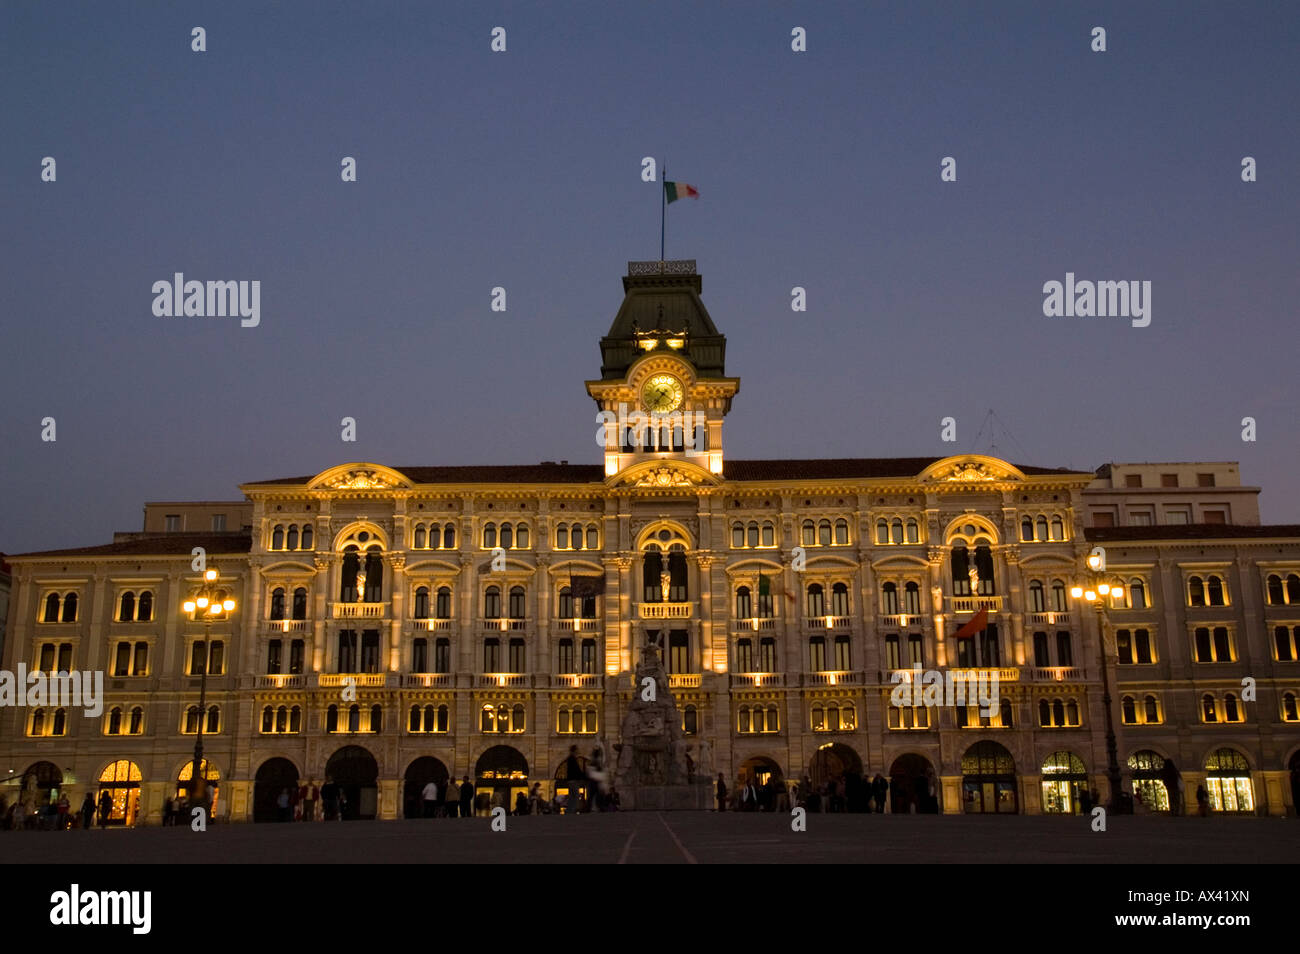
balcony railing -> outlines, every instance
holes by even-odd
[[[306,687],[306,676],[302,674],[266,674],[257,676],[255,682],[255,689],[301,689]]]
[[[481,619],[481,629],[484,633],[497,632],[524,631],[527,627],[527,620],[516,618],[501,618],[497,619]]]
[[[1025,621],[1027,625],[1052,625],[1065,624],[1069,622],[1069,614],[1065,612],[1039,612],[1027,613],[1025,616]]]
[[[877,627],[883,629],[900,629],[910,626],[918,627],[922,625],[924,617],[920,614],[883,614],[877,616]]]
[[[804,681],[806,685],[862,685],[864,680],[862,672],[852,671],[824,671],[805,674]]]
[[[316,675],[317,685],[322,688],[341,687],[351,684],[357,687],[376,688],[385,687],[387,682],[387,673],[382,672],[378,673],[320,673]]]
[[[388,615],[388,602],[367,603],[363,602],[334,602],[333,607],[333,617],[337,619],[349,619],[353,618],[370,619],[382,619]]]
[[[691,689],[700,688],[702,681],[702,676],[698,673],[676,673],[674,674],[669,674],[669,685],[670,689]]]
[[[947,671],[954,674],[954,678],[964,678],[969,681],[975,681],[981,679],[989,680],[992,675],[996,674],[999,682],[1014,682],[1019,681],[1020,670],[1015,667],[978,667],[976,668],[952,668]]]
[[[475,688],[527,688],[530,683],[530,676],[523,674],[488,673],[490,674],[475,674],[474,679]]]
[[[807,629],[850,629],[853,617],[845,616],[820,616],[818,617],[806,617],[804,622]]]
[[[958,613],[973,613],[985,608],[993,613],[1002,610],[1003,596],[957,596],[950,599],[953,612]]]
[[[598,674],[557,674],[551,677],[552,687],[559,688],[597,689],[603,687],[603,676]]]
[[[689,602],[682,602],[676,603],[666,602],[647,603],[643,602],[639,604],[639,618],[644,619],[688,619],[693,617],[693,604]]]
[[[1061,667],[1034,667],[1029,670],[1030,678],[1035,682],[1063,682],[1078,681],[1084,679],[1084,671],[1082,667],[1065,666]]]
[[[733,618],[730,625],[734,633],[741,634],[747,632],[776,630],[778,626],[778,619],[773,617],[765,618]]]
[[[756,687],[783,687],[785,683],[785,673],[731,673],[730,678],[730,684],[733,688]]]
[[[597,619],[586,619],[560,618],[555,621],[557,630],[595,633],[601,631],[601,621]]]
[[[435,631],[451,631],[454,627],[454,621],[450,619],[419,618],[414,620],[414,628],[418,630]]]
[[[310,620],[268,620],[266,624],[268,631],[272,633],[306,632],[311,630],[312,624]]]
[[[418,673],[414,674],[402,674],[400,682],[402,688],[452,688],[454,684],[454,675],[449,673]]]

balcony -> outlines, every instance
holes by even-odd
[[[1070,614],[1065,612],[1035,612],[1025,614],[1025,621],[1026,625],[1045,625],[1049,626],[1058,625],[1068,625],[1070,618]]]
[[[877,616],[877,629],[903,629],[909,627],[918,627],[922,626],[924,618],[921,614],[883,614]]]
[[[785,673],[731,673],[730,678],[730,687],[738,688],[785,687]]]
[[[825,671],[805,674],[804,684],[813,686],[824,685],[832,686],[847,685],[862,685],[864,681],[863,673],[854,671]]]
[[[702,675],[698,673],[675,673],[668,676],[670,689],[697,689],[701,687],[702,681]]]
[[[693,615],[693,603],[687,602],[681,602],[677,603],[665,602],[647,603],[643,602],[638,604],[639,608],[639,618],[645,620],[684,619],[690,619]]]
[[[597,674],[557,674],[551,677],[552,688],[597,689],[603,688],[604,676]]]
[[[364,602],[334,602],[333,607],[333,619],[383,619],[387,617],[389,602],[368,603]]]
[[[301,689],[306,688],[306,676],[302,674],[268,674],[255,676],[255,689]]]
[[[271,633],[281,633],[308,632],[312,629],[312,624],[310,620],[267,620],[266,625],[267,631]]]
[[[352,684],[359,688],[382,688],[386,686],[387,680],[387,673],[319,673],[316,677],[318,687],[323,688],[343,687]]]
[[[807,629],[850,629],[853,617],[845,616],[820,616],[818,617],[805,617],[804,624]]]
[[[990,613],[999,612],[1002,608],[1003,596],[955,596],[950,598],[953,613],[975,613],[986,608]]]
[[[441,631],[448,632],[453,630],[455,622],[451,619],[442,619],[420,618],[413,621],[414,629],[424,631]]]
[[[1065,666],[1060,667],[1034,667],[1029,670],[1030,679],[1034,682],[1071,682],[1080,681],[1085,678],[1083,667]]]
[[[564,632],[599,633],[602,628],[600,619],[582,619],[562,618],[555,620],[556,630]]]
[[[778,628],[778,619],[773,617],[766,618],[732,618],[731,623],[731,630],[738,635],[748,632],[773,631]]]
[[[499,618],[495,619],[480,619],[480,628],[483,633],[495,633],[500,632],[523,631],[527,629],[527,620],[516,618]]]
[[[474,688],[528,688],[530,684],[530,676],[523,674],[489,673],[491,674],[475,674],[474,679]]]
[[[400,683],[401,688],[454,688],[454,674],[446,673],[419,673],[417,674],[401,674]]]
[[[952,668],[947,670],[955,681],[959,679],[969,681],[990,680],[995,674],[999,682],[1018,682],[1020,671],[1017,667],[989,668]]]

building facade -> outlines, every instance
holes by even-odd
[[[1166,811],[1204,786],[1215,811],[1294,815],[1300,783],[1300,526],[1260,526],[1254,488],[1240,487],[1233,464],[1109,465],[1094,473],[1018,465],[992,457],[729,460],[722,427],[741,382],[725,374],[725,342],[702,303],[694,262],[630,263],[622,305],[601,345],[601,375],[585,383],[600,415],[601,463],[474,467],[344,463],[318,474],[244,484],[242,502],[148,505],[143,532],[119,534],[112,544],[15,556],[4,670],[104,672],[105,700],[97,717],[57,704],[0,707],[0,751],[11,797],[110,792],[115,823],[158,824],[164,801],[189,785],[195,736],[202,729],[207,775],[218,791],[214,815],[236,821],[272,819],[280,790],[332,775],[359,817],[397,818],[412,811],[425,781],[469,775],[482,799],[512,800],[535,782],[554,792],[571,746],[615,745],[638,653],[648,640],[660,647],[697,772],[721,772],[732,789],[743,776],[825,783],[880,774],[892,780],[892,810],[1017,813],[1079,812],[1090,789],[1107,798],[1105,674],[1124,785],[1146,810]],[[899,690],[928,684],[928,673],[998,677],[990,704],[932,704]],[[213,624],[191,622],[181,608],[201,584],[203,566],[216,567],[236,610]],[[1071,596],[1097,546],[1116,589],[1098,605]],[[1193,475],[1147,498],[1145,472]]]

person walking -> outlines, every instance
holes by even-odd
[[[421,795],[423,805],[422,818],[430,819],[435,816],[435,812],[438,801],[438,791],[437,786],[434,780],[430,779],[423,788]]]
[[[84,830],[89,830],[93,828],[93,824],[95,811],[95,805],[93,797],[91,793],[87,791],[83,800],[80,811],[81,817],[81,825]]]
[[[113,808],[113,802],[112,797],[106,788],[101,793],[98,804],[98,813],[99,827],[102,829],[106,827]]]
[[[462,781],[460,788],[460,805],[459,810],[460,816],[465,818],[472,817],[474,813],[473,808],[473,803],[475,794],[474,788],[470,783],[469,775],[464,775]]]
[[[325,782],[321,789],[321,795],[324,807],[324,821],[337,820],[339,805],[339,788],[332,778],[327,775]]]
[[[65,793],[61,793],[57,803],[57,818],[56,822],[59,830],[67,830],[69,821],[70,802]]]
[[[717,806],[716,811],[721,812],[726,812],[726,801],[728,792],[723,773],[719,772],[717,776],[715,794]]]
[[[1207,817],[1209,809],[1209,802],[1208,795],[1203,785],[1198,785],[1196,792],[1196,798],[1198,806],[1198,812],[1201,817]]]
[[[305,794],[302,801],[301,821],[310,822],[315,820],[316,807],[320,799],[319,787],[312,778],[304,788]]]
[[[289,789],[284,787],[277,798],[278,818],[279,822],[288,822],[292,820],[291,798]]]
[[[452,818],[457,817],[460,798],[460,787],[453,776],[449,776],[444,792],[445,800],[445,806],[447,817]]]

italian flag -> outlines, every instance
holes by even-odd
[[[664,185],[666,200],[669,204],[684,197],[699,198],[699,191],[694,187],[688,184],[678,182],[666,181],[665,179]]]

